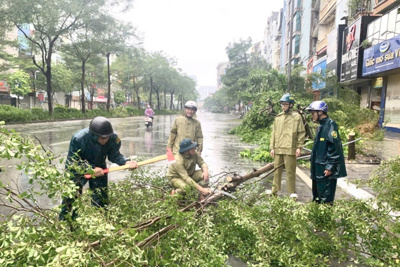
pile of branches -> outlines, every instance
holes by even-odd
[[[221,192],[213,194],[200,201],[196,192],[188,192],[184,199],[169,195],[171,189],[165,176],[165,171],[151,172],[145,169],[136,170],[124,180],[109,184],[110,204],[105,208],[97,208],[90,205],[91,193],[87,189],[74,203],[74,208],[78,210],[77,220],[58,221],[60,206],[45,208],[39,200],[45,195],[52,201],[60,203],[61,196],[71,196],[75,194],[76,188],[67,174],[57,170],[55,156],[14,133],[3,131],[0,141],[0,155],[3,160],[24,159],[16,166],[29,178],[29,183],[1,184],[0,188],[2,216],[0,222],[0,266],[32,265],[37,266],[159,266],[170,265],[193,266],[222,266],[228,261],[228,255],[237,257],[250,265],[259,266],[305,266],[312,265],[329,266],[334,262],[374,266],[379,265],[393,266],[399,263],[400,231],[399,221],[390,216],[387,206],[378,204],[378,209],[374,209],[367,203],[354,200],[337,201],[334,207],[309,203],[299,203],[287,198],[275,198],[264,194],[257,181],[265,178],[274,171],[274,166],[270,164],[244,175],[234,174],[219,180],[216,189],[234,194],[239,200],[231,199]]]

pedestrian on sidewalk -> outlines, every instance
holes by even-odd
[[[177,155],[179,154],[180,142],[186,138],[190,139],[198,144],[197,152],[201,154],[203,147],[203,136],[201,124],[198,120],[194,118],[197,111],[197,106],[196,102],[192,101],[186,101],[185,106],[184,115],[177,117],[175,120],[171,130],[167,146],[167,148],[171,148],[174,154]]]
[[[300,156],[302,146],[304,145],[305,133],[305,128],[303,124],[302,119],[299,113],[293,110],[295,100],[293,96],[289,94],[284,94],[280,100],[282,112],[278,114],[274,120],[270,144],[270,154],[274,159],[274,166],[280,166],[283,162],[286,170],[287,187],[287,191],[292,198],[297,198],[295,187],[296,171],[296,157]],[[282,172],[282,167],[279,167],[274,173],[272,193],[276,195],[281,188]]]
[[[324,203],[332,205],[334,201],[337,183],[337,178],[345,177],[347,175],[344,158],[342,144],[338,130],[338,126],[335,121],[329,118],[328,113],[328,107],[326,103],[322,101],[314,101],[305,109],[310,112],[313,122],[320,124],[315,136],[311,157],[311,173],[312,185],[313,201],[320,203]]]
[[[198,144],[190,139],[184,139],[180,144],[179,154],[175,156],[176,164],[170,165],[167,176],[171,184],[175,188],[172,192],[172,195],[177,194],[184,194],[189,188],[193,188],[198,190],[202,195],[206,195],[210,193],[210,189],[206,187],[202,187],[208,185],[209,177],[208,166],[200,155],[196,152],[196,148]],[[202,169],[200,170],[196,170],[196,165]]]
[[[93,190],[92,199],[92,206],[103,207],[108,204],[108,176],[103,171],[106,167],[106,157],[110,161],[119,165],[124,165],[128,164],[130,169],[137,169],[137,163],[126,158],[120,153],[121,141],[114,131],[110,122],[106,117],[95,117],[90,123],[89,127],[81,130],[72,136],[70,143],[66,164],[66,169],[72,173],[72,179],[79,188],[75,197],[71,198],[64,198],[62,201],[62,208],[59,217],[60,221],[66,219],[67,214],[72,211],[72,204],[78,196],[82,194],[82,190],[84,185],[89,181],[89,188]],[[87,179],[81,174],[78,174],[73,168],[75,164],[81,165],[84,164],[90,164],[94,171],[95,178]],[[78,216],[75,209],[71,215],[72,220]]]

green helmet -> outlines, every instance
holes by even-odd
[[[195,147],[197,147],[198,144],[195,142],[194,142],[190,139],[187,138],[185,139],[180,142],[180,146],[179,153],[184,153],[184,152],[189,150]]]
[[[281,97],[280,102],[289,102],[290,104],[294,104],[295,102],[294,97],[290,94],[286,93],[288,94],[285,94]]]

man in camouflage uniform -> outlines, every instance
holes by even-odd
[[[171,129],[167,147],[172,149],[174,154],[178,154],[180,142],[184,139],[187,138],[192,140],[198,144],[198,151],[200,155],[203,149],[203,135],[201,125],[199,121],[193,117],[197,110],[197,104],[193,101],[187,101],[185,104],[185,114],[176,118],[173,125],[172,129]]]
[[[273,130],[271,135],[270,148],[271,149],[270,153],[273,158],[274,156],[274,166],[278,166],[284,163],[287,179],[287,192],[292,195],[289,196],[297,199],[297,194],[295,193],[296,165],[296,158],[300,155],[302,146],[304,145],[305,133],[305,129],[300,114],[292,110],[294,103],[294,97],[289,94],[284,94],[280,100],[282,112],[277,115],[273,124]],[[281,187],[282,171],[283,167],[279,167],[274,173],[272,193],[276,196]]]
[[[313,122],[318,122],[320,125],[315,136],[311,157],[311,173],[312,185],[313,201],[320,203],[325,203],[333,205],[337,183],[337,178],[339,178],[347,176],[342,145],[338,130],[337,124],[327,115],[328,107],[326,103],[322,101],[313,101],[307,109],[311,114]]]
[[[184,139],[180,144],[179,154],[175,156],[176,164],[170,165],[167,176],[171,184],[175,189],[172,194],[178,193],[183,194],[187,189],[192,188],[197,189],[201,194],[206,195],[210,193],[210,189],[202,187],[200,184],[208,184],[209,176],[208,167],[200,155],[196,152],[196,148],[198,144],[190,139]],[[202,169],[200,170],[196,170],[196,165]]]

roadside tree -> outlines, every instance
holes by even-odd
[[[18,103],[18,108],[20,105],[20,98],[21,98],[31,92],[31,88],[30,75],[23,71],[17,71],[7,76],[7,83],[9,84],[11,93],[17,95]]]

